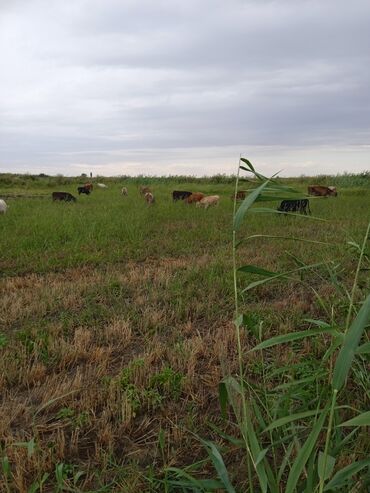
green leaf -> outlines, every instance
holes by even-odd
[[[268,448],[264,448],[266,449],[261,450],[256,459],[255,464],[256,466],[263,460],[265,456],[268,451]]]
[[[278,428],[285,425],[295,421],[303,419],[309,417],[314,416],[322,412],[322,410],[310,410],[312,411],[307,411],[299,413],[294,414],[280,418],[271,423],[264,431],[265,432],[269,431],[273,429]]]
[[[329,455],[326,456],[326,466],[325,466],[324,465],[325,461],[325,457],[323,452],[319,451],[318,464],[318,471],[319,477],[323,479],[324,480],[328,479],[332,474],[335,464],[336,460],[335,457],[333,457]],[[325,470],[324,472],[324,466]]]
[[[263,349],[277,345],[313,336],[323,333],[335,333],[337,329],[329,328],[318,328],[316,329],[312,329],[304,331],[295,332],[277,336],[274,337],[262,342],[250,350],[250,352],[258,350]]]
[[[295,490],[298,481],[301,475],[305,465],[310,456],[319,436],[323,426],[328,410],[328,405],[322,412],[317,421],[312,428],[311,432],[302,447],[299,451],[290,471],[287,481],[285,493],[293,493]]]
[[[270,276],[261,280],[253,282],[243,289],[242,292],[243,293],[246,291],[276,279],[281,278],[287,277],[291,274],[299,272],[304,270],[308,270],[313,268],[318,267],[324,264],[324,262],[319,262],[321,263],[317,263],[308,265],[282,273]],[[296,280],[299,281],[299,279]]]
[[[367,342],[358,347],[356,351],[356,354],[369,354],[370,352],[370,342]]]
[[[259,187],[247,196],[242,203],[239,208],[235,215],[234,220],[234,230],[238,230],[241,224],[244,217],[248,210],[254,203],[258,196],[268,184],[268,181],[264,183]]]
[[[221,414],[223,419],[226,419],[227,415],[228,397],[228,395],[226,386],[225,382],[221,381],[218,388],[219,390],[219,399],[221,410]]]
[[[340,390],[344,384],[346,380],[351,367],[355,352],[363,334],[364,329],[370,323],[370,295],[368,295],[357,315],[353,321],[346,335],[341,349],[337,358],[336,363],[334,368],[332,385],[334,389]]]
[[[337,426],[342,427],[350,427],[355,426],[353,427],[362,426],[370,426],[370,411],[368,411],[362,413],[355,417]]]
[[[225,488],[228,493],[236,493],[234,488],[230,482],[227,470],[221,455],[219,451],[215,445],[211,441],[200,439],[200,440],[206,448],[221,481]]]
[[[366,459],[361,461],[355,462],[345,467],[336,473],[333,478],[329,482],[324,489],[324,491],[331,491],[340,489],[344,486],[347,486],[347,483],[350,478],[364,468],[370,465],[370,459]]]

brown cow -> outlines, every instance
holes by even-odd
[[[194,192],[196,193],[193,193],[185,199],[185,202],[188,204],[195,203],[201,201],[205,196],[205,194],[198,192]]]
[[[145,196],[146,193],[151,193],[151,189],[147,186],[140,186],[139,190],[140,194]]]
[[[91,191],[89,192],[93,191],[93,184],[91,183],[87,183],[83,185],[85,189],[87,189]]]
[[[312,186],[308,186],[308,193],[309,195],[318,196],[337,196],[337,191],[336,187],[330,186],[330,187],[315,185],[310,185]]]
[[[236,198],[237,202],[239,200],[244,200],[246,196],[246,191],[242,190],[238,191],[236,195]],[[235,198],[235,194],[232,194],[231,197],[232,200],[236,199]]]

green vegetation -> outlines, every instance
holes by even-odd
[[[333,177],[280,179],[266,185],[264,178],[240,178],[239,189],[259,189],[242,206],[233,227],[234,178],[99,178],[110,187],[79,198],[76,204],[51,202],[51,191],[62,190],[76,194],[76,187],[89,179],[0,175],[0,197],[5,197],[10,210],[0,217],[0,490],[34,492],[50,491],[97,492],[211,492],[333,492],[366,491],[370,449],[366,427],[369,423],[368,341],[369,311],[369,263],[370,177],[365,174]],[[279,197],[296,195],[286,185],[304,193],[309,182],[338,186],[338,198],[311,198],[312,218],[272,213],[260,208],[276,208]],[[206,210],[171,201],[172,189],[192,190],[221,195],[220,206]],[[157,204],[149,208],[137,191],[140,184],[151,185]],[[121,197],[121,186],[128,186],[129,197]]]

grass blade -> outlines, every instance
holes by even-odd
[[[250,352],[254,351],[268,348],[277,345],[305,338],[314,336],[321,333],[335,333],[337,329],[331,328],[318,328],[316,329],[312,329],[304,331],[294,332],[273,337],[259,344],[250,350]]]
[[[234,220],[234,231],[238,230],[241,224],[244,217],[248,210],[254,203],[259,195],[267,185],[269,181],[267,181],[264,183],[245,198],[241,205],[236,213]]]
[[[306,441],[300,450],[293,464],[288,477],[285,493],[293,493],[300,477],[304,467],[310,456],[316,443],[325,421],[328,410],[328,406],[326,406],[322,413],[313,427],[311,432],[308,437]]]
[[[271,423],[267,428],[265,428],[264,432],[270,431],[295,421],[309,417],[314,416],[323,411],[321,410],[310,410],[312,411],[307,411],[299,413],[294,414],[280,418]]]
[[[337,426],[342,427],[350,427],[355,426],[353,427],[362,426],[370,426],[370,411],[368,411],[362,413],[355,417]]]
[[[338,471],[324,489],[324,491],[334,491],[339,489],[348,484],[348,480],[355,474],[356,474],[364,468],[370,466],[370,459],[364,459],[366,460],[359,461],[351,464]]]
[[[211,441],[200,439],[201,443],[205,446],[221,481],[225,488],[228,493],[236,493],[235,490],[230,481],[227,470],[222,457],[219,451],[215,445]]]
[[[362,336],[365,328],[370,323],[370,295],[368,295],[357,315],[353,321],[345,337],[334,368],[332,385],[335,390],[340,390],[344,384],[346,380],[351,367],[354,356]]]

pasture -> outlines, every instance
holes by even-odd
[[[230,408],[222,412],[219,397],[219,384],[225,375],[239,373],[234,317],[232,241],[233,182],[228,180],[201,180],[141,179],[106,179],[107,189],[95,188],[90,196],[77,195],[77,186],[85,182],[73,179],[57,184],[41,178],[23,183],[0,183],[0,198],[5,197],[10,209],[0,219],[0,417],[1,491],[37,492],[42,491],[108,492],[195,491],[170,481],[176,476],[174,467],[184,469],[192,476],[217,480],[218,476],[199,437],[213,441],[220,449],[235,491],[251,491],[240,433]],[[358,246],[362,243],[370,217],[370,180],[366,178],[358,183],[342,182],[336,198],[310,198],[311,213],[323,221],[288,215],[250,214],[238,233],[243,241],[237,249],[237,265],[251,264],[273,272],[293,271],[298,265],[321,263],[286,280],[278,279],[241,294],[239,303],[248,320],[241,336],[246,381],[259,402],[278,402],[291,413],[314,407],[329,388],[322,365],[329,335],[269,348],[268,354],[248,351],[260,340],[313,327],[311,319],[342,327],[346,319],[347,292],[351,290],[358,262]],[[357,361],[339,403],[348,407],[348,418],[369,408],[369,390],[365,356]],[[367,458],[370,449],[365,428],[359,428],[338,453],[336,468]],[[172,200],[171,193],[173,189],[197,191],[220,196],[220,204],[207,210]],[[363,300],[370,287],[369,270],[360,270],[355,301]],[[77,196],[77,203],[52,202],[50,193],[63,190]],[[157,203],[149,207],[137,190],[141,183],[151,186]],[[280,180],[306,193],[307,185],[316,179]],[[239,289],[261,277],[251,273],[238,275]],[[288,241],[280,236],[313,240],[318,243]],[[279,491],[283,491],[287,472],[282,470]],[[297,426],[297,437],[306,433],[303,425]],[[271,235],[277,238],[256,237],[246,240],[250,235]],[[120,195],[123,185],[128,188],[128,197]],[[250,182],[240,183],[241,189],[253,186]],[[279,200],[268,205],[277,209]],[[369,256],[362,259],[368,269]],[[217,488],[197,491],[224,491]]]

